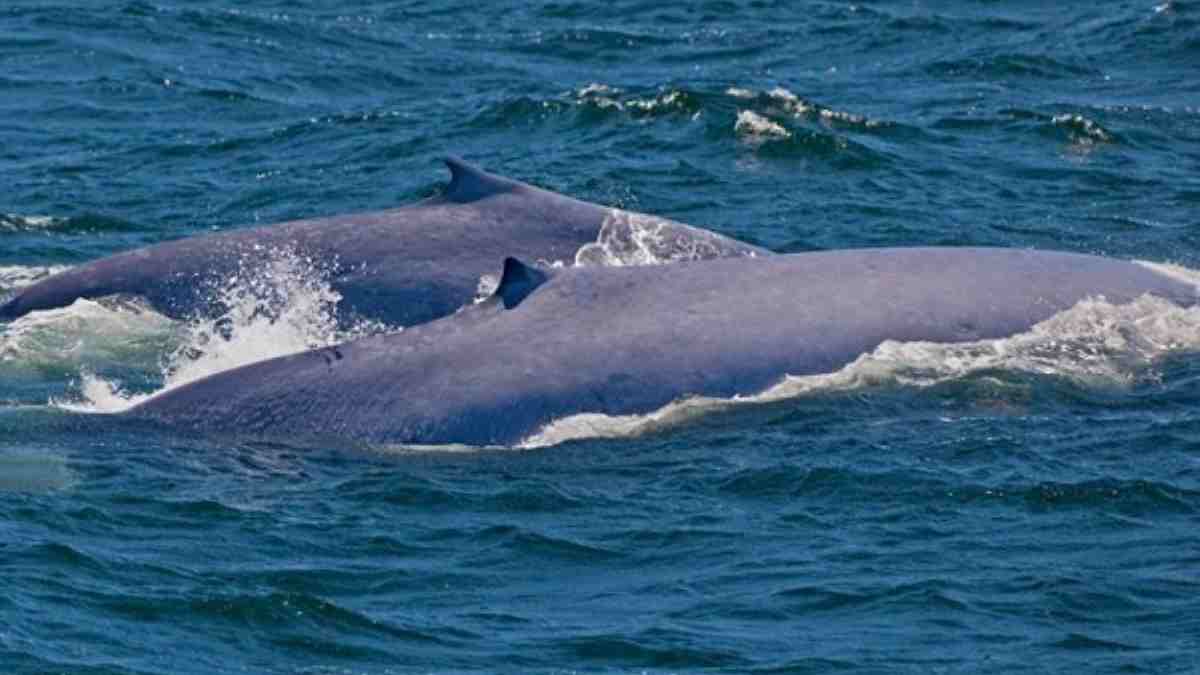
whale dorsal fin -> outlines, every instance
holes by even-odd
[[[489,173],[456,157],[448,157],[443,159],[451,174],[451,180],[445,194],[445,198],[456,203],[467,203],[500,193],[510,192],[521,186],[519,182]]]
[[[548,273],[526,264],[512,257],[507,257],[505,261],[501,278],[494,295],[503,302],[505,309],[513,309],[538,287],[550,278]]]

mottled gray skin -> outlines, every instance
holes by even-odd
[[[411,325],[447,315],[475,297],[482,274],[498,275],[501,260],[513,255],[532,260],[573,262],[580,247],[597,240],[602,225],[616,211],[485,172],[450,158],[451,181],[444,195],[388,211],[297,221],[163,243],[107,257],[71,269],[25,288],[0,308],[0,320],[11,320],[32,311],[65,306],[77,299],[123,294],[145,297],[156,310],[175,318],[218,315],[223,311],[213,287],[243,269],[252,271],[283,248],[308,257],[328,270],[332,287],[343,295],[338,312],[342,320],[364,318],[396,325]],[[766,255],[768,251],[703,230],[661,219],[671,244],[683,246],[699,257],[757,254]]]
[[[1197,302],[1196,288],[1134,263],[1067,253],[971,248],[901,248],[808,253],[757,259],[729,259],[635,268],[574,268],[543,274],[509,260],[497,296],[449,317],[404,331],[259,363],[209,377],[151,399],[126,414],[161,421],[183,430],[295,439],[337,437],[370,443],[508,445],[525,439],[550,422],[576,413],[641,414],[691,394],[722,397],[760,393],[786,376],[833,372],[887,340],[949,343],[1011,336],[1093,295],[1120,304],[1150,292],[1185,306]]]

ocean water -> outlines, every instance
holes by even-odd
[[[1120,308],[1095,298],[1013,339],[958,346],[888,343],[836,374],[789,380],[756,401],[684,401],[644,418],[566,420],[516,448],[372,451],[175,436],[98,416],[156,390],[263,357],[347,338],[330,319],[331,291],[305,261],[283,258],[269,271],[283,304],[264,314],[253,294],[231,284],[232,314],[214,322],[172,322],[128,298],[85,302],[0,325],[0,672],[9,673],[999,673],[1200,673],[1200,313],[1145,300]],[[594,202],[668,216],[786,252],[880,245],[984,245],[1071,250],[1167,264],[1184,277],[1200,268],[1200,4],[1181,0],[1105,2],[507,2],[11,0],[0,7],[0,297],[53,271],[147,243],[255,224],[389,207],[438,193],[448,180],[438,158],[458,154],[490,169]]]

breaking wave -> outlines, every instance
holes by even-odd
[[[1083,386],[1126,387],[1153,375],[1152,365],[1169,353],[1200,351],[1200,306],[1185,308],[1148,294],[1129,304],[1116,305],[1099,298],[1088,299],[1016,336],[956,344],[887,341],[834,373],[788,377],[760,394],[730,398],[695,397],[679,400],[649,414],[620,416],[581,414],[554,421],[517,446],[523,448],[544,447],[576,439],[635,436],[681,423],[698,416],[741,406],[776,402],[812,394],[888,386],[926,387],[996,371],[1022,372],[1066,378]],[[1195,284],[1200,273],[1171,266],[1168,271]],[[1152,265],[1161,270],[1168,266]]]

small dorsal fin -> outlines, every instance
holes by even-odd
[[[507,257],[505,261],[501,278],[494,295],[503,302],[505,309],[512,309],[518,305],[531,293],[549,278],[549,273],[526,264],[512,257]]]
[[[446,199],[458,203],[467,203],[493,195],[512,191],[522,185],[516,181],[488,173],[455,157],[448,157],[443,159],[451,174],[451,180],[445,194]]]

